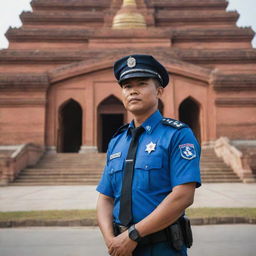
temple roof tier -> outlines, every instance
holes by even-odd
[[[49,84],[49,82],[48,77],[46,73],[39,74],[31,73],[25,73],[27,74],[21,73],[14,73],[16,74],[10,73],[0,73],[0,91],[6,91],[4,90],[13,91],[11,90],[18,91],[23,91],[29,89],[29,90],[44,91],[48,88]]]
[[[214,85],[214,89],[217,91],[247,91],[256,90],[256,85],[255,83],[256,79],[256,75],[254,74],[239,74],[225,75],[219,74],[214,77],[214,78],[212,82]]]
[[[188,23],[189,25],[192,23],[200,23],[202,27],[208,25],[208,23],[219,23],[223,24],[228,23],[235,25],[235,23],[239,17],[239,14],[236,12],[226,12],[222,10],[220,11],[200,11],[200,15],[196,12],[192,10],[186,11],[171,11],[162,10],[157,12],[155,17],[156,21],[156,23],[165,22],[166,22],[166,26],[167,26],[171,27],[174,22],[176,23],[180,22],[180,23],[184,24]]]
[[[12,42],[18,42],[41,41],[45,40],[54,41],[73,41],[80,40],[87,41],[91,38],[95,37],[99,38],[102,37],[102,39],[107,32],[109,38],[131,38],[131,36],[138,38],[148,38],[146,37],[156,38],[160,35],[162,37],[169,38],[176,41],[209,41],[220,42],[224,40],[231,41],[251,41],[255,33],[251,28],[242,28],[232,27],[230,28],[208,29],[195,28],[191,29],[171,29],[159,30],[158,35],[153,32],[157,30],[147,30],[143,31],[143,33],[139,30],[134,29],[130,30],[120,30],[116,31],[112,30],[106,30],[74,29],[58,29],[54,28],[50,29],[45,28],[9,28],[6,34],[7,39]]]
[[[74,16],[74,14],[67,11],[38,11],[36,12],[23,12],[20,16],[21,19],[24,25],[28,24],[27,23],[31,24],[36,23],[43,23],[47,24],[56,23],[65,23],[66,25],[74,23],[79,23],[83,22],[85,23],[98,22],[103,23],[104,21],[104,15],[103,13],[98,11],[92,12],[87,11],[81,12],[76,12]]]
[[[175,58],[194,63],[247,63],[251,63],[256,61],[256,49],[213,49],[209,50],[203,49],[200,50],[196,49],[188,49],[166,48],[157,48],[148,50],[153,55],[160,52],[164,52],[168,58]],[[50,62],[59,63],[69,63],[75,61],[80,61],[87,58],[92,58],[98,54],[103,51],[99,49],[81,50],[71,50],[67,51],[61,50],[56,51],[38,50],[11,50],[8,49],[0,51],[0,63],[16,63],[20,62],[29,63],[31,62],[36,63],[52,63]],[[141,52],[146,50],[138,49],[132,49],[136,52]],[[111,52],[120,52],[120,49],[112,50],[111,48]]]
[[[33,0],[31,3],[33,10],[81,10],[89,10],[87,9],[94,10],[102,10],[110,7],[111,1],[112,0],[68,0],[70,1],[62,0]]]
[[[222,10],[226,8],[228,4],[228,2],[224,0],[199,0],[201,1],[195,0],[171,0],[173,1],[165,0],[147,0],[148,5],[152,7],[159,8],[176,10],[174,9],[190,9],[190,10],[195,8],[198,9],[198,8],[203,9],[222,9]]]

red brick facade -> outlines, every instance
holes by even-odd
[[[122,107],[120,89],[114,78],[112,67],[115,60],[125,55],[136,53],[152,54],[164,64],[170,75],[170,84],[165,90],[161,103],[161,108],[164,115],[189,123],[202,143],[208,143],[224,135],[231,140],[256,140],[256,51],[250,46],[254,33],[250,28],[238,28],[235,24],[238,18],[237,12],[226,12],[227,1],[221,0],[137,0],[137,9],[144,15],[147,26],[145,29],[112,29],[112,22],[115,15],[121,7],[122,0],[71,0],[33,0],[31,4],[33,8],[32,12],[21,13],[22,27],[17,29],[10,28],[6,34],[10,44],[8,49],[0,51],[0,145],[17,145],[31,142],[61,152],[74,152],[90,150],[105,151],[108,139],[116,128],[122,124],[131,120],[131,116]]]

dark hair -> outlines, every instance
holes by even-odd
[[[160,83],[158,79],[154,78],[151,79],[153,80],[156,87],[157,88],[162,87],[162,85]]]

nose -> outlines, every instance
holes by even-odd
[[[138,90],[136,88],[132,87],[130,91],[130,95],[138,94]]]

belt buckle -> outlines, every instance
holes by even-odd
[[[128,231],[128,227],[122,225],[118,225],[120,232],[121,233],[125,232],[127,229]]]

